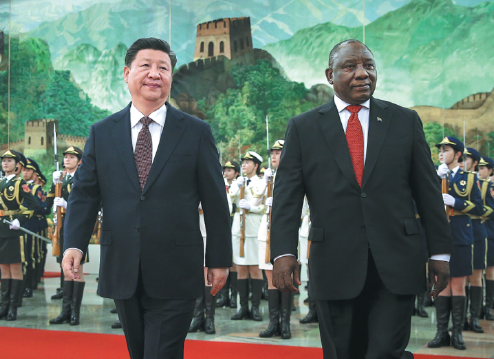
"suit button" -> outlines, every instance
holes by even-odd
[[[139,228],[137,225],[135,228],[136,233],[137,232],[139,232]]]
[[[366,198],[366,193],[365,192],[361,194],[362,199],[363,198]]]
[[[145,200],[145,197],[143,196],[141,196],[140,200],[143,201]]]
[[[362,225],[361,228],[362,231],[365,231],[366,230],[366,226],[364,225]]]

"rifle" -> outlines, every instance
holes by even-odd
[[[265,263],[270,263],[270,245],[271,225],[271,221],[272,215],[271,206],[266,206],[267,224],[267,229],[266,246],[265,259]],[[266,116],[266,123],[267,141],[268,163],[268,168],[271,169],[271,160],[270,156],[271,152],[269,147],[269,123],[268,116]],[[267,186],[267,196],[268,198],[273,196],[273,177],[271,176],[268,181]]]
[[[242,208],[240,208],[240,257],[244,258],[245,254],[244,248],[245,246],[245,210]],[[240,200],[245,199],[245,193],[246,179],[244,176],[244,181],[243,186],[240,187]]]
[[[62,208],[57,205],[56,211],[54,214],[54,224],[55,226],[53,231],[52,242],[52,255],[56,256],[60,256],[60,233],[62,225]],[[55,166],[57,171],[59,171],[59,162],[57,150],[57,138],[56,125],[54,122],[54,144]],[[61,177],[55,185],[55,197],[62,197],[62,179]]]
[[[450,178],[449,172],[446,178],[442,178],[442,192],[443,194],[447,194],[449,191],[449,182]],[[445,206],[445,208],[446,214],[448,218],[448,222],[450,216],[454,216],[454,212],[453,208],[449,206]],[[445,164],[444,154],[443,157],[443,164]]]

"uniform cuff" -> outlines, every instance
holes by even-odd
[[[433,255],[429,258],[432,260],[437,260],[442,261],[449,262],[450,260],[451,255],[449,254],[440,254],[436,255]]]

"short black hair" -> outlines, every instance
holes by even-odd
[[[348,39],[341,42],[340,42],[334,46],[330,53],[329,58],[328,68],[331,69],[333,68],[334,60],[340,48],[344,45],[351,43],[359,43],[366,47],[368,51],[372,53],[370,54],[374,54],[372,52],[365,44],[358,40],[354,39]]]
[[[150,49],[155,50],[162,51],[168,54],[170,58],[172,66],[172,72],[177,62],[177,58],[175,53],[171,49],[169,44],[165,41],[161,39],[151,37],[149,38],[141,38],[135,41],[129,48],[126,53],[125,58],[125,65],[130,68],[132,63],[135,59],[137,54],[140,50]]]

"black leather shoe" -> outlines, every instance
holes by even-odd
[[[52,296],[51,297],[52,300],[56,300],[63,299],[63,289],[60,288],[60,290],[57,289],[57,293]]]

